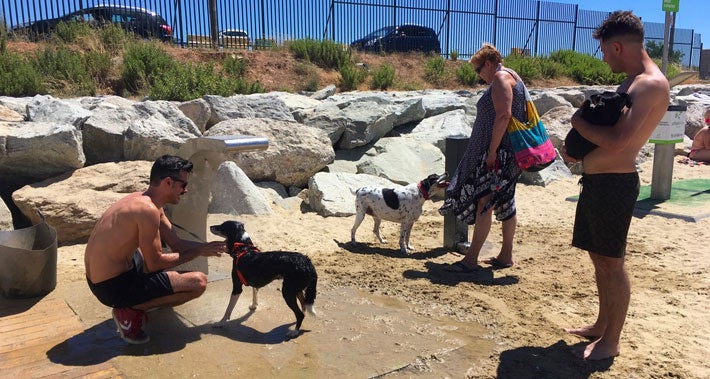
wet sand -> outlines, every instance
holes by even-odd
[[[239,375],[258,377],[511,377],[658,377],[709,378],[706,356],[710,353],[710,327],[707,302],[710,284],[710,218],[695,222],[650,214],[632,219],[626,260],[632,286],[631,303],[621,342],[621,356],[594,364],[574,358],[569,349],[588,343],[561,330],[593,322],[598,308],[591,263],[586,253],[570,246],[575,203],[566,199],[578,194],[577,177],[542,187],[518,186],[519,223],[515,240],[515,267],[501,270],[485,269],[475,274],[453,274],[442,269],[462,257],[441,247],[443,239],[443,219],[436,211],[440,203],[426,202],[424,213],[412,230],[411,242],[418,251],[407,255],[398,252],[399,225],[383,221],[383,235],[389,242],[380,245],[372,234],[372,220],[367,217],[358,231],[359,246],[348,245],[353,218],[324,218],[312,212],[274,207],[276,214],[269,216],[241,216],[209,215],[208,225],[235,218],[243,221],[253,240],[262,251],[281,249],[299,251],[311,257],[319,273],[318,320],[306,316],[304,334],[288,342],[282,338],[293,317],[279,298],[277,283],[262,289],[265,305],[250,315],[247,308],[251,296],[242,296],[231,321],[225,330],[214,332],[210,324],[221,317],[227,302],[230,284],[225,272],[215,269],[204,297],[175,309],[153,311],[148,328],[154,341],[143,347],[126,347],[112,329],[109,309],[92,300],[83,278],[83,244],[59,248],[58,295],[64,296],[85,324],[98,350],[129,377],[143,376],[164,377]],[[710,165],[690,166],[675,162],[673,179],[710,178]],[[481,258],[495,255],[500,247],[500,224],[495,221]],[[650,184],[652,163],[642,164],[642,185]],[[210,268],[229,267],[230,259],[225,256],[210,260]]]

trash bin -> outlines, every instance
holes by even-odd
[[[20,298],[37,297],[45,295],[52,291],[56,286],[57,258],[57,239],[56,230],[47,223],[43,214],[39,212],[42,222],[27,228],[10,231],[0,231],[0,289],[4,298]]]

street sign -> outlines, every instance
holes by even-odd
[[[662,6],[662,10],[666,12],[678,12],[679,10],[679,1],[681,0],[663,0]]]

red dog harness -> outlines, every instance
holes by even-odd
[[[421,182],[419,182],[418,181],[417,186],[420,192],[425,200],[429,200],[429,195],[428,191],[424,190],[421,184]]]
[[[238,242],[235,242],[233,246],[233,251],[237,251],[241,250],[241,252],[237,254],[234,258],[234,270],[238,277],[241,283],[245,286],[249,286],[249,285],[242,273],[238,269],[238,262],[240,258],[246,254],[251,251],[259,253],[259,249],[253,246]]]

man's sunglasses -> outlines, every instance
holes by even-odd
[[[187,187],[188,183],[188,181],[185,181],[179,178],[174,178],[176,177],[169,176],[173,181],[180,182],[181,184],[182,189],[185,189]]]

